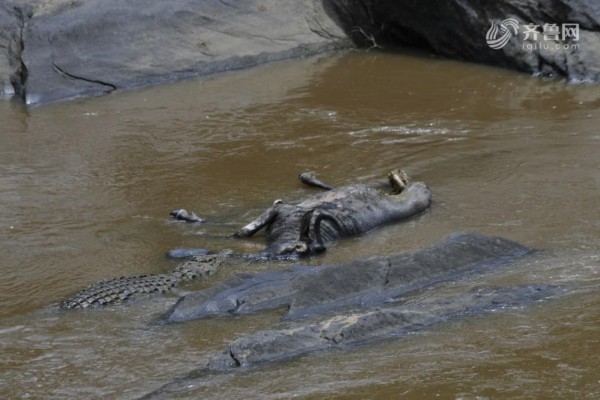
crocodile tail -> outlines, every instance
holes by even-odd
[[[146,275],[123,277],[101,281],[93,284],[62,302],[60,307],[68,309],[98,307],[120,302],[122,302],[137,294],[165,293],[169,291],[179,283],[179,279],[175,276],[170,274],[162,274],[158,275]]]
[[[224,261],[232,255],[231,251],[226,250],[219,253],[193,257],[189,260],[178,265],[174,270],[167,274],[131,276],[106,280],[95,283],[60,303],[61,307],[67,309],[98,307],[123,302],[136,295],[158,293],[166,293],[176,287],[182,282],[189,281],[199,277],[213,274]]]

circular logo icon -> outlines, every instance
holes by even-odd
[[[486,41],[489,47],[496,50],[503,48],[508,42],[513,35],[517,36],[519,29],[519,23],[516,19],[512,18],[508,18],[499,23],[493,21],[490,28],[486,34]]]

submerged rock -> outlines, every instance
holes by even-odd
[[[334,349],[347,349],[391,338],[398,339],[414,332],[456,319],[517,308],[557,297],[567,292],[567,287],[544,284],[533,284],[510,286],[473,286],[472,279],[460,292],[444,290],[444,285],[434,285],[444,281],[454,281],[473,275],[491,271],[528,253],[529,249],[508,240],[472,234],[453,234],[437,245],[424,250],[387,257],[376,257],[337,266],[311,267],[296,267],[281,271],[235,276],[222,284],[182,298],[166,316],[171,321],[212,316],[238,315],[261,310],[290,307],[283,321],[275,328],[242,335],[208,358],[206,364],[182,378],[177,378],[144,398],[173,398],[225,371],[232,371],[277,362],[313,352]]]
[[[471,316],[504,309],[523,306],[561,293],[565,289],[559,286],[539,285],[498,288],[475,288],[469,293],[440,301],[428,301],[415,304],[380,308],[368,311],[348,313],[314,323],[304,324],[296,323],[285,329],[263,331],[236,339],[227,346],[225,350],[212,356],[207,366],[208,370],[226,370],[239,367],[248,367],[270,362],[278,361],[314,351],[335,348],[346,348],[386,338],[402,336],[454,318]]]
[[[306,266],[297,266],[284,270],[234,276],[217,286],[183,296],[165,315],[168,322],[178,322],[215,316],[241,315],[258,311],[287,307],[286,319],[294,319],[327,313],[350,307],[372,307],[395,301],[411,292],[432,284],[506,263],[529,252],[527,248],[509,240],[468,233],[456,233],[433,247],[411,253],[387,256],[377,256],[340,265],[310,267]]]

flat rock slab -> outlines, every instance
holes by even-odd
[[[390,338],[398,339],[418,331],[455,319],[508,310],[555,298],[568,291],[565,287],[549,285],[525,285],[510,287],[483,287],[474,288],[467,293],[442,300],[427,300],[408,305],[393,305],[362,311],[351,312],[313,322],[304,323],[298,322],[289,323],[285,329],[260,331],[234,340],[221,351],[212,355],[206,365],[184,377],[176,379],[157,390],[142,398],[149,399],[170,399],[183,394],[199,382],[203,383],[212,377],[224,372],[248,368],[286,360],[309,353],[334,349],[346,350]]]
[[[235,315],[282,307],[289,308],[285,318],[275,329],[265,330],[244,335],[232,341],[222,350],[210,356],[206,364],[188,375],[174,380],[144,398],[159,399],[176,397],[222,373],[281,361],[309,353],[331,349],[348,349],[386,339],[403,337],[411,333],[454,319],[507,310],[554,298],[568,291],[564,286],[534,284],[499,287],[472,286],[458,293],[443,291],[443,285],[433,286],[440,282],[465,279],[472,275],[496,271],[499,266],[509,263],[529,253],[529,249],[507,239],[457,232],[435,246],[419,251],[383,257],[373,257],[341,265],[310,267],[298,266],[284,270],[234,276],[221,284],[183,297],[167,314],[167,320],[176,321],[213,316]],[[440,294],[422,296],[422,289],[440,289]]]
[[[216,316],[241,315],[263,310],[287,307],[286,319],[295,319],[333,312],[343,308],[356,307],[372,307],[395,301],[411,292],[440,281],[460,278],[461,274],[467,274],[504,264],[529,252],[529,249],[506,239],[469,233],[457,233],[449,236],[442,242],[430,248],[406,254],[372,257],[341,265],[309,267],[297,266],[284,270],[234,276],[217,286],[184,296],[166,313],[166,321],[177,322]]]
[[[214,73],[244,68],[272,61],[312,55],[347,46],[351,44],[341,29],[330,19],[319,0],[204,1],[186,0],[163,1],[159,0],[88,0],[76,2],[60,0],[29,0],[29,5],[15,2],[0,6],[0,33],[0,44],[7,41],[1,36],[16,35],[23,44],[20,54],[14,54],[15,62],[22,61],[27,70],[26,76],[21,76],[22,94],[27,104],[39,104],[79,97],[98,95],[121,89],[128,89]],[[6,62],[0,56],[0,79],[6,81]],[[26,10],[23,14],[15,19],[15,10]],[[14,74],[15,66],[8,66],[10,74]]]
[[[428,301],[410,305],[387,307],[361,312],[349,313],[320,321],[316,323],[302,324],[295,323],[287,329],[263,331],[234,340],[225,350],[214,355],[208,363],[208,370],[226,370],[234,368],[255,366],[260,364],[282,360],[318,350],[355,346],[387,338],[402,336],[454,318],[471,316],[514,307],[519,307],[557,295],[565,290],[561,286],[538,285],[498,288],[477,288],[466,294],[441,301]]]

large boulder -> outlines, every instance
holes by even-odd
[[[488,237],[471,233],[457,233],[451,235],[435,246],[414,252],[387,256],[376,256],[340,265],[318,266],[296,266],[288,269],[235,276],[216,286],[183,296],[167,313],[165,317],[168,322],[180,322],[216,316],[242,315],[270,309],[287,308],[286,320],[299,319],[333,312],[350,307],[376,307],[401,298],[424,287],[507,263],[531,251],[514,242],[502,238]]]
[[[413,304],[395,305],[360,311],[356,310],[320,320],[301,323],[293,322],[279,329],[259,331],[252,334],[242,336],[229,343],[223,350],[213,354],[205,365],[183,377],[177,378],[142,398],[147,399],[157,399],[191,397],[189,391],[198,385],[205,385],[212,379],[219,379],[217,375],[282,361],[319,351],[335,350],[345,350],[387,339],[397,340],[421,330],[456,319],[500,311],[553,299],[567,292],[567,288],[561,286],[545,285],[524,285],[503,287],[476,287],[461,295],[442,299],[429,299]]]
[[[484,2],[479,0],[395,0],[391,1],[371,0],[324,0],[328,7],[333,9],[348,35],[359,45],[366,47],[390,47],[402,45],[423,48],[446,57],[512,68],[536,74],[565,76],[571,81],[598,81],[600,77],[600,3],[592,0],[505,0]],[[575,25],[579,35],[575,37]]]
[[[344,33],[327,15],[320,0],[248,0],[243,2],[211,0],[206,1],[184,0],[163,1],[159,0],[88,0],[75,2],[62,0],[30,0],[32,12],[23,12],[28,5],[0,4],[0,54],[5,49],[6,37],[14,37],[22,46],[13,50],[15,62],[26,66],[25,74],[17,74],[16,68],[7,68],[6,51],[0,57],[0,83],[12,81],[27,104],[37,104],[85,96],[99,95],[121,89],[127,89],[248,67],[271,61],[311,55],[350,45]]]
[[[167,2],[156,0],[1,0],[0,5],[0,97],[20,96],[29,105],[100,94],[248,67],[271,61],[311,55],[355,44],[367,48],[419,47],[446,57],[511,68],[541,75],[566,77],[573,82],[597,82],[600,78],[600,4],[591,0],[504,0],[493,2],[474,0],[377,1],[371,0],[248,0],[244,2],[177,0]]]
[[[315,322],[307,323],[293,323],[283,329],[262,331],[235,339],[224,350],[212,356],[206,369],[219,371],[242,367],[248,367],[270,362],[278,361],[315,351],[335,348],[342,349],[392,337],[397,338],[422,329],[456,318],[475,315],[513,307],[521,307],[534,302],[551,298],[564,293],[565,289],[559,286],[543,285],[527,285],[512,287],[477,287],[462,295],[440,300],[429,300],[410,305],[389,306],[365,311],[354,311]]]
[[[221,284],[183,297],[166,315],[168,321],[184,321],[190,319],[238,315],[276,308],[284,310],[285,318],[271,329],[245,333],[228,343],[223,350],[215,353],[202,366],[185,377],[176,379],[143,398],[179,398],[197,383],[204,384],[219,374],[285,360],[302,355],[330,349],[343,350],[391,338],[396,340],[414,332],[456,319],[506,310],[556,298],[570,291],[567,286],[542,284],[506,285],[507,279],[497,280],[502,265],[512,264],[513,268],[523,267],[539,261],[540,251],[528,258],[529,249],[506,239],[458,232],[451,235],[437,245],[414,252],[368,258],[341,265],[295,267],[284,270],[234,276]],[[488,287],[484,275],[497,276]]]

